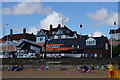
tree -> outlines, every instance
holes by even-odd
[[[113,46],[113,57],[118,57],[120,54],[120,44],[116,46]]]

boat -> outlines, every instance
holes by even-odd
[[[83,52],[83,49],[70,47],[64,47],[63,44],[49,44],[51,45],[46,45],[46,50],[40,52],[43,54],[46,54],[47,57],[68,57],[79,58]]]

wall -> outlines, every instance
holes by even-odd
[[[102,57],[110,57],[110,51],[109,50],[101,49],[86,49],[85,48],[84,53],[91,53],[99,55],[98,56],[99,59],[102,53]]]
[[[113,33],[115,34],[111,34],[112,38],[118,40],[120,40],[120,33]]]

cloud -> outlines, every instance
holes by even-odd
[[[119,0],[2,0],[2,2],[119,2]]]
[[[110,12],[112,13],[108,12],[109,11],[105,8],[100,8],[102,9],[98,10],[94,13],[89,13],[88,16],[89,17],[97,22],[96,23],[95,25],[101,25],[99,26],[104,25],[113,26],[113,22],[117,22],[118,24],[118,13],[116,12]]]
[[[38,30],[41,28],[37,26],[28,26],[30,27],[26,27],[26,28],[26,32],[30,34],[32,33],[36,35]],[[14,32],[19,33],[23,33],[23,28],[25,28],[25,27],[13,27],[13,34]]]
[[[90,36],[94,37],[98,37],[105,36],[105,37],[107,36],[102,33],[97,31],[92,34],[87,35],[90,37]]]
[[[28,15],[32,14],[37,13],[47,14],[45,18],[44,19],[40,21],[40,23],[39,27],[37,26],[32,26],[28,28],[27,27],[27,32],[30,33],[38,34],[37,33],[37,31],[41,28],[45,29],[49,29],[50,24],[54,25],[53,26],[53,28],[57,27],[57,25],[62,23],[62,18],[66,18],[66,20],[64,20],[64,25],[68,20],[69,22],[69,18],[62,16],[64,15],[55,11],[52,11],[54,10],[50,7],[45,6],[39,3],[31,3],[27,2],[29,3],[25,2],[27,3],[20,3],[14,6],[8,8],[4,8],[3,10],[3,14],[6,15]],[[16,32],[22,32],[22,29],[17,27],[14,29]]]
[[[54,11],[54,12],[48,15],[47,16],[45,19],[41,20],[40,25],[41,28],[45,29],[49,29],[50,24],[54,25],[53,26],[53,28],[57,27],[57,25],[62,23],[62,18],[63,18],[65,17],[61,14]],[[64,20],[64,24],[65,23],[70,19],[66,17],[65,16],[66,20]]]
[[[38,32],[39,27],[32,26],[28,28],[27,29],[27,33],[32,33],[36,35],[37,35],[37,30]]]
[[[51,13],[52,12],[52,8],[51,7],[47,7],[39,3],[25,2],[23,2],[16,5],[10,7],[4,8],[3,7],[2,13],[5,15],[28,15],[36,13],[47,14]]]

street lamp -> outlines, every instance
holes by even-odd
[[[64,22],[66,19],[66,17],[63,17],[62,20],[62,28],[64,26]]]
[[[3,24],[3,34],[4,44],[5,50],[4,48],[5,54],[6,56],[6,43],[7,37],[5,40],[5,27],[9,25],[7,24]]]
[[[46,53],[46,42],[47,44],[46,33],[45,35],[45,52],[44,57],[45,59],[47,54]]]
[[[80,28],[82,28],[83,27],[80,23]],[[80,36],[81,34],[83,32],[80,32]]]
[[[111,35],[111,58],[113,58],[113,54],[112,54],[112,35]],[[115,39],[116,39],[116,30],[115,30]],[[113,23],[113,25],[116,25],[116,22]],[[112,33],[111,34],[112,34]]]

